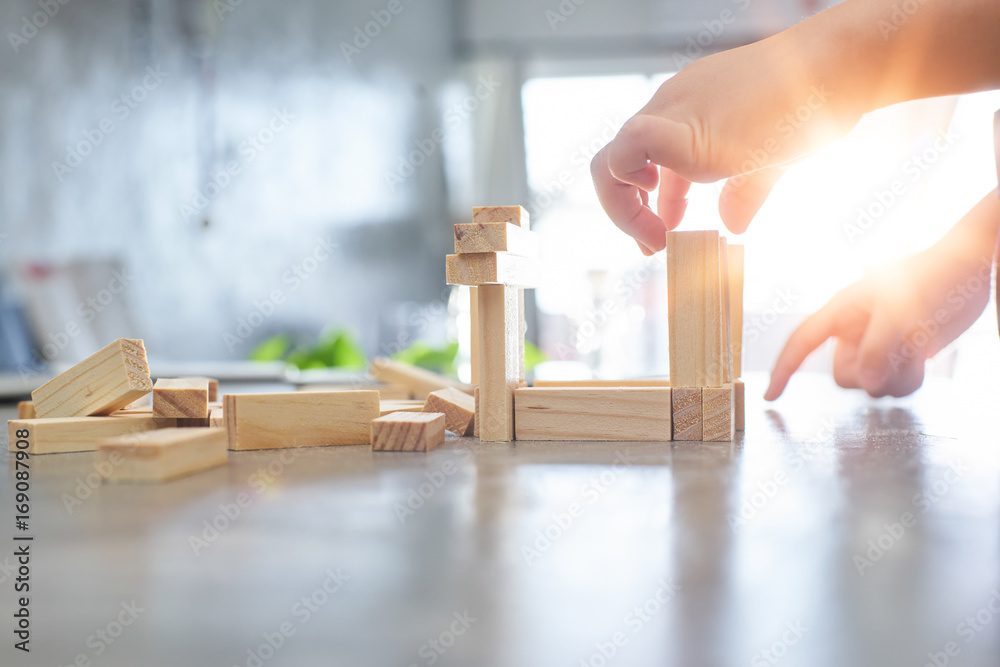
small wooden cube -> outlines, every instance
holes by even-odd
[[[443,413],[445,417],[446,429],[460,436],[473,436],[476,407],[475,398],[453,387],[433,392],[429,394],[422,410],[431,413]]]
[[[18,419],[33,419],[36,417],[35,413],[34,404],[30,401],[20,401],[17,407]]]
[[[732,384],[728,383],[720,387],[706,387],[702,389],[703,395],[702,403],[703,417],[703,442],[728,442],[733,440],[735,435],[735,412],[734,389]]]
[[[171,379],[161,378],[156,381],[153,387],[153,415],[157,417],[196,419],[208,419],[209,385],[209,380],[204,378],[189,378]]]
[[[702,422],[703,418],[702,401],[702,389],[698,387],[672,387],[672,396],[673,437],[674,441],[702,441],[703,437]]]
[[[432,450],[444,442],[445,436],[445,415],[441,413],[432,413],[422,412],[418,413],[396,412],[372,420],[371,425],[372,451],[417,451],[424,452]]]
[[[519,205],[515,206],[499,206],[473,207],[472,223],[510,223],[519,226],[526,230],[530,229],[530,217],[528,211]]]

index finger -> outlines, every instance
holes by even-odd
[[[778,359],[772,372],[770,384],[765,394],[765,400],[772,401],[778,398],[783,392],[790,378],[794,374],[809,355],[827,340],[837,334],[837,325],[841,309],[841,301],[838,295],[817,312],[806,318],[788,339]]]

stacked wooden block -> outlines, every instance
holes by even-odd
[[[732,441],[737,429],[743,429],[743,384],[739,379],[741,372],[743,256],[741,246],[729,247],[716,231],[690,231],[667,233],[667,265],[670,377],[673,407],[673,436],[675,440]]]
[[[448,284],[467,285],[473,289],[475,318],[473,343],[474,377],[479,389],[479,406],[476,423],[480,440],[504,443],[515,438],[514,393],[524,380],[524,289],[536,286],[539,270],[537,236],[530,231],[528,213],[520,206],[474,208],[471,224],[455,224],[455,254],[447,256],[446,271]]]

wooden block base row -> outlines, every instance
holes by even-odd
[[[673,418],[673,439],[679,441],[727,442],[734,440],[736,430],[742,430],[744,386],[741,380],[718,387],[673,387],[672,392]]]

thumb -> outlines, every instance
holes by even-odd
[[[720,215],[727,228],[735,234],[741,234],[746,231],[750,223],[761,207],[777,182],[783,174],[783,170],[777,166],[733,177],[726,183],[720,195],[719,204]]]
[[[903,333],[889,309],[883,304],[876,304],[858,348],[858,377],[861,388],[876,397],[884,396],[894,374],[899,372],[902,365],[911,360],[903,359],[899,353],[902,341]]]

